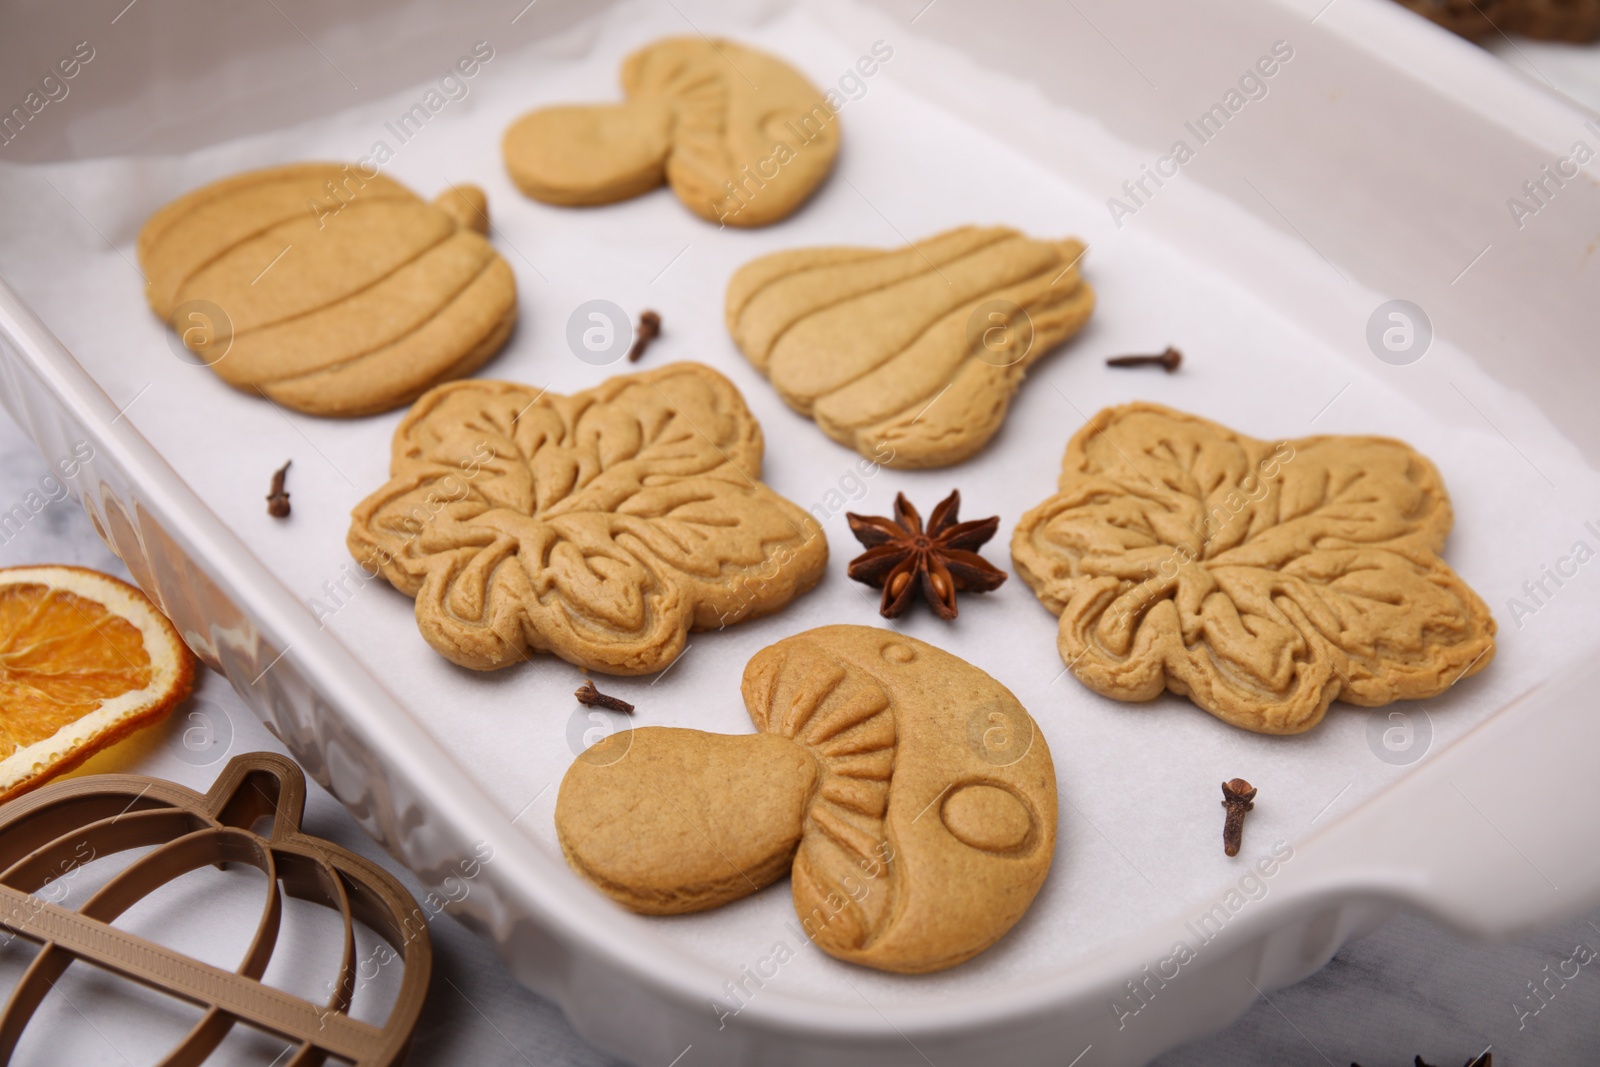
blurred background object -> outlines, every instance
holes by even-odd
[[[1403,5],[1459,35],[1478,41],[1502,35],[1517,35],[1538,39],[1588,44],[1600,37],[1600,0],[1447,0],[1397,0]]]

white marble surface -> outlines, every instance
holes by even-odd
[[[1452,1067],[1491,1045],[1500,1067],[1600,1064],[1600,958],[1565,983],[1549,982],[1554,994],[1538,1013],[1519,1018],[1519,1003],[1530,1007],[1528,982],[1546,980],[1582,944],[1600,951],[1600,911],[1513,944],[1492,947],[1472,944],[1423,919],[1403,915],[1363,941],[1348,945],[1325,970],[1296,986],[1277,992],[1215,1035],[1160,1058],[1159,1067],[1237,1067],[1242,1064],[1410,1065],[1416,1053],[1438,1067]],[[416,1067],[470,1064],[589,1065],[615,1062],[578,1039],[554,1006],[518,986],[490,949],[449,918],[440,917],[431,926],[436,958],[433,981],[409,1062]],[[229,747],[204,767],[183,758],[180,717],[96,758],[77,773],[125,771],[169,777],[203,790],[232,753],[283,749],[241,704],[221,677],[204,672],[197,695],[226,716],[231,732]],[[81,564],[128,576],[95,534],[74,500],[50,502],[16,533],[0,532],[0,566],[47,562]],[[43,458],[10,419],[0,412],[0,514],[27,498],[47,472]],[[334,800],[312,783],[305,822],[309,831],[342,844],[393,869],[416,895],[422,895],[417,883],[369,840]],[[92,1055],[74,1057],[82,1065],[134,1063],[116,1046],[117,1020],[113,1006],[91,1021],[98,1036]],[[48,1033],[28,1035],[15,1063],[55,1064]],[[0,975],[15,975],[13,948],[0,948]],[[66,1012],[54,1019],[43,1015],[36,1026],[72,1024]],[[693,1067],[692,1053],[679,1067]]]

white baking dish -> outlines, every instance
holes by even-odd
[[[1552,922],[1600,898],[1600,858],[1582,844],[1600,817],[1600,784],[1590,769],[1598,640],[1579,626],[1600,600],[1576,577],[1525,632],[1507,619],[1505,573],[1529,576],[1582,528],[1541,529],[1542,509],[1600,520],[1591,467],[1600,455],[1600,373],[1582,345],[1600,323],[1584,244],[1600,211],[1595,184],[1570,179],[1518,230],[1504,202],[1586,134],[1583,116],[1483,55],[1382,1],[1185,3],[915,3],[804,5],[803,22],[850,45],[892,38],[897,55],[868,93],[961,117],[1041,170],[1015,177],[1019,213],[1048,178],[1099,210],[1280,40],[1294,48],[1293,67],[1124,224],[1070,206],[1071,225],[1102,241],[1085,271],[1102,288],[1101,333],[1039,370],[1012,419],[1041,440],[1021,480],[1041,500],[1072,423],[1028,409],[1031,393],[1086,376],[1111,345],[1139,338],[1131,264],[1162,252],[1204,268],[1224,325],[1193,354],[1196,379],[1116,379],[1181,405],[1233,339],[1252,347],[1237,308],[1265,305],[1302,335],[1436,420],[1417,434],[1505,449],[1485,478],[1521,465],[1558,486],[1559,506],[1508,483],[1503,498],[1531,518],[1490,514],[1457,456],[1434,450],[1457,492],[1461,524],[1448,558],[1493,575],[1481,590],[1502,620],[1504,661],[1551,664],[1524,685],[1487,673],[1471,684],[1505,696],[1492,709],[1442,706],[1394,725],[1435,731],[1433,751],[1402,770],[1357,753],[1380,772],[1318,795],[1263,794],[1245,867],[1211,858],[1219,813],[1210,781],[1189,815],[1131,793],[1129,823],[1169,824],[1185,877],[1152,892],[1150,910],[1056,942],[1060,902],[1046,901],[1001,947],[945,977],[895,980],[811,958],[757,987],[745,977],[774,938],[759,938],[788,904],[782,885],[725,913],[666,923],[624,915],[572,876],[550,845],[548,793],[508,800],[505,768],[480,749],[442,743],[405,669],[362,650],[346,619],[371,610],[374,627],[409,622],[404,603],[380,590],[323,629],[307,600],[317,589],[248,523],[281,440],[250,428],[261,407],[195,373],[191,404],[223,405],[253,449],[237,495],[178,441],[162,396],[142,394],[95,343],[75,344],[91,375],[10,288],[0,289],[0,379],[5,403],[50,459],[87,440],[96,456],[71,483],[104,535],[210,664],[222,670],[308,769],[424,881],[441,885],[482,842],[495,852],[454,910],[498,945],[519,978],[558,1001],[590,1041],[637,1063],[737,1063],[1137,1063],[1234,1017],[1258,994],[1304,977],[1399,905],[1414,905],[1485,937]],[[23,72],[89,38],[97,49],[56,116],[0,149],[0,162],[200,151],[180,186],[205,179],[205,145],[272,130],[430,79],[446,43],[493,39],[505,62],[563,64],[609,46],[618,24],[662,16],[639,6],[609,22],[582,6],[542,1],[523,9],[346,6],[329,13],[292,5],[243,27],[198,4],[132,8],[112,26],[83,31],[54,10],[0,33],[0,99],[24,98]],[[56,333],[80,335],[58,296],[129,335],[128,366],[167,358],[130,277],[79,290],[43,248],[35,262],[4,261],[12,286],[53,308]],[[680,669],[658,692],[666,706],[695,692],[721,705],[710,728],[739,728],[731,682],[745,655],[835,602],[817,598],[752,628],[716,635]],[[1364,734],[1365,712],[1339,712],[1299,749],[1242,739],[1176,701],[1148,713],[1094,709],[1131,733],[1159,724],[1259,766]],[[929,211],[910,182],[887,199],[850,161],[870,158],[876,112],[850,103],[841,175],[792,225],[762,232],[768,248],[801,242],[852,194],[909,215]],[[1129,876],[1094,838],[1114,815],[1063,806],[1065,836],[1050,888],[1091,914]],[[30,212],[125,250],[140,216],[117,189],[89,203],[72,184],[3,209],[18,228]],[[1071,787],[1097,779],[1100,755],[1046,713],[1057,699],[1091,712],[1075,682],[1036,686],[978,658],[1028,702],[1051,739],[1068,806],[1093,801]],[[520,718],[569,711],[537,704],[573,682],[558,666],[458,681],[516,748]],[[1387,369],[1366,348],[1368,316],[1390,296],[1422,304],[1439,336],[1422,363]],[[770,478],[790,496],[800,453],[832,448],[746,373],[738,381],[767,428]],[[518,266],[527,322],[514,345],[555,344],[565,307],[517,263],[519,205],[491,187],[503,251]],[[665,265],[677,241],[710,243],[708,230],[662,196],[583,221],[625,218]],[[663,16],[784,50],[786,5],[748,12],[679,3]],[[979,603],[962,616],[1000,621],[1052,655],[1053,622],[1013,585],[1007,616]],[[992,469],[973,466],[904,483],[995,493]],[[290,483],[306,522],[327,521],[323,484]],[[1237,405],[1269,421],[1291,394],[1265,385]],[[493,145],[458,162],[454,177],[492,184]],[[309,445],[345,449],[343,430],[308,422],[289,424]],[[1155,747],[1136,774],[1155,781],[1192,772]],[[668,321],[706,346],[720,308]],[[1347,429],[1339,408],[1300,415],[1298,432]],[[390,421],[372,420],[361,433],[379,472]],[[484,79],[473,107],[525,106]],[[964,181],[998,182],[1008,171],[976,160]],[[1,175],[9,191],[45,188],[21,169]],[[1148,278],[1181,304],[1181,273]],[[1058,967],[1025,949],[1062,943]],[[727,982],[754,990],[732,1015]],[[608,93],[610,80],[597,74],[573,93]],[[830,527],[836,572],[849,545]],[[517,374],[511,352],[485,373]],[[1513,560],[1487,568],[1500,545]]]

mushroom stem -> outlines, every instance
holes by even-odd
[[[678,914],[709,909],[749,895],[790,873],[820,769],[814,756],[800,744],[776,734],[721,735],[680,728],[646,727],[616,732],[587,749],[572,764],[562,782],[556,805],[556,829],[564,854],[578,872],[624,906],[645,914]]]

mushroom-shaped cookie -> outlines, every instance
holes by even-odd
[[[689,209],[707,220],[749,228],[781,220],[797,209],[829,173],[839,146],[838,118],[821,91],[790,66],[770,55],[725,39],[686,37],[659,40],[627,57],[621,74],[626,100],[622,104],[552,106],[521,116],[505,133],[502,152],[511,178],[528,197],[558,205],[596,205],[631,198],[666,183]]]
[[[1044,881],[1054,852],[1057,810],[1055,771],[1045,740],[1018,699],[985,672],[928,644],[881,629],[839,625],[806,631],[761,651],[748,664],[741,689],[758,734],[721,735],[680,728],[641,728],[613,734],[582,753],[560,786],[555,818],[562,851],[580,874],[627,908],[649,914],[678,914],[711,908],[754,893],[789,872],[800,926],[817,945],[839,959],[891,972],[923,973],[956,965],[991,946],[1023,916]]]
[[[229,384],[301,411],[326,416],[362,416],[407,404],[436,383],[470,374],[498,351],[509,336],[518,314],[513,272],[486,239],[488,220],[483,192],[471,186],[455,186],[430,204],[389,178],[360,166],[302,163],[241,174],[194,190],[160,209],[145,223],[137,246],[151,308],[179,334],[185,346]]]
[[[1318,725],[1333,699],[1364,706],[1434,697],[1491,662],[1496,626],[1485,604],[1438,555],[1452,524],[1452,506],[1434,464],[1400,441],[1380,437],[1324,436],[1276,442],[1258,440],[1200,417],[1152,404],[1139,403],[1101,410],[1068,443],[1057,492],[1021,518],[1013,534],[1012,557],[1019,574],[1059,619],[1060,656],[1080,681],[1103,696],[1145,702],[1170,689],[1232,725],[1265,734],[1296,734]]]
[[[814,420],[831,438],[886,466],[905,469],[942,467],[961,462],[981,449],[1000,428],[1012,397],[1032,363],[1084,326],[1094,308],[1094,292],[1076,270],[1086,246],[1074,239],[1041,241],[1004,227],[962,227],[903,248],[816,247],[768,254],[745,265],[732,276],[726,295],[726,323],[737,345],[791,407]]]

